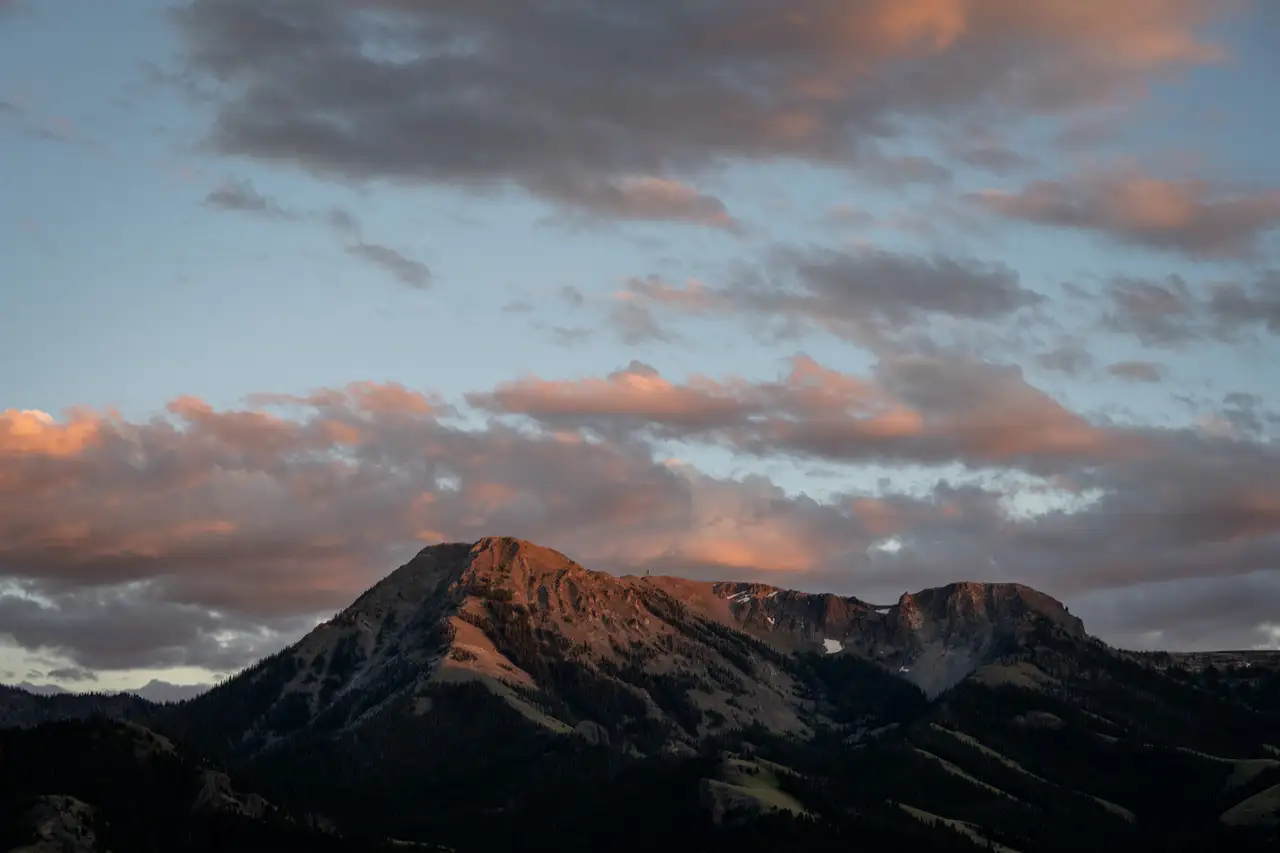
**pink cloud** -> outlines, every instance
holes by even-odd
[[[889,461],[940,464],[956,461],[975,467],[998,465],[1045,471],[1081,464],[1095,464],[1142,449],[1143,440],[1131,431],[1095,426],[1025,382],[1019,370],[982,363],[920,357],[883,361],[872,376],[856,377],[832,370],[803,355],[792,360],[789,372],[777,382],[716,381],[696,376],[678,385],[649,370],[633,367],[602,379],[550,382],[534,378],[503,384],[490,393],[471,395],[470,403],[492,410],[528,416],[554,427],[580,426],[612,435],[649,432],[661,436],[726,443],[742,451],[763,454],[801,454],[846,461]]]
[[[463,429],[439,399],[396,386],[364,384],[297,397],[266,396],[256,409],[219,409],[190,396],[175,399],[163,416],[132,422],[110,413],[76,411],[62,421],[39,412],[9,411],[0,416],[0,576],[54,603],[36,609],[0,596],[7,633],[57,648],[79,661],[102,661],[103,637],[86,629],[57,634],[47,607],[112,618],[200,631],[199,660],[231,661],[216,632],[270,626],[343,605],[423,544],[512,534],[554,546],[593,568],[623,572],[650,569],[709,579],[749,578],[875,597],[960,579],[1019,580],[1061,596],[1214,577],[1226,585],[1276,561],[1280,530],[1280,454],[1263,442],[1193,431],[1121,428],[1090,422],[1024,382],[1017,370],[953,359],[884,361],[869,376],[852,376],[798,356],[774,382],[697,378],[675,383],[640,364],[595,381],[527,380],[500,387],[474,401],[528,412],[548,425],[541,431],[491,421],[482,429]],[[645,435],[652,432],[758,455],[911,465],[916,472],[959,462],[989,470],[1043,472],[1049,493],[1068,484],[1078,505],[1030,516],[1008,514],[1003,491],[941,480],[912,495],[888,486],[815,498],[790,494],[762,476],[719,478],[656,454]],[[119,647],[108,660],[129,664],[196,659],[165,645]],[[587,438],[589,423],[603,424],[606,438]],[[258,653],[260,642],[247,640],[240,654]],[[897,550],[875,550],[889,536]]]
[[[1248,254],[1263,235],[1280,227],[1280,190],[1229,193],[1217,189],[1204,179],[1166,180],[1150,177],[1135,167],[1077,175],[1064,180],[1034,182],[1015,192],[990,190],[976,196],[979,203],[998,215],[1040,224],[1097,232],[1126,243],[1183,252],[1192,255],[1214,257]]]

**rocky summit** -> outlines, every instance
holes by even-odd
[[[618,693],[629,712],[586,721],[643,752],[646,745],[671,750],[732,728],[756,724],[777,732],[804,734],[827,720],[788,662],[797,652],[863,658],[933,697],[976,671],[998,679],[999,663],[1042,633],[1086,641],[1083,625],[1056,600],[1020,585],[964,583],[903,595],[897,604],[883,608],[849,597],[810,594],[750,583],[701,583],[673,577],[618,577],[589,570],[559,552],[513,538],[491,537],[473,543],[430,546],[282,654],[215,692],[211,705],[223,694],[253,689],[253,715],[227,734],[246,752],[266,749],[303,731],[345,732],[366,725],[397,702],[406,701],[415,714],[425,714],[434,685],[479,683],[533,723],[554,731],[570,731],[583,721],[572,692],[588,682]]]
[[[1118,651],[1091,637],[1061,602],[1023,585],[964,582],[902,595],[894,605],[744,582],[701,583],[673,577],[618,577],[590,570],[557,551],[508,537],[427,547],[305,638],[197,698],[175,705],[114,705],[84,724],[155,731],[166,749],[130,752],[145,767],[180,754],[194,804],[242,827],[269,819],[273,837],[317,849],[379,849],[386,844],[444,845],[452,849],[650,850],[656,845],[742,850],[841,843],[931,850],[1273,850],[1280,819],[1280,660],[1264,654],[1192,659]],[[52,803],[72,803],[50,827],[77,826],[93,814],[120,832],[96,788],[67,769],[65,785],[17,791],[30,800],[14,815],[49,815]],[[69,727],[74,697],[57,697],[57,713],[30,696],[10,718],[30,726],[45,708]],[[49,737],[43,725],[10,737]]]

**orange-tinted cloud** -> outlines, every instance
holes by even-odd
[[[258,408],[222,410],[190,397],[174,400],[165,416],[134,422],[81,410],[64,421],[34,413],[8,412],[0,446],[0,578],[31,593],[19,599],[0,592],[0,626],[28,648],[50,648],[83,665],[193,664],[226,666],[246,661],[281,631],[297,630],[299,617],[340,607],[426,542],[506,534],[551,544],[592,567],[621,572],[649,569],[703,578],[755,578],[793,586],[853,592],[875,601],[915,588],[966,578],[1018,580],[1067,596],[1214,577],[1226,586],[1280,557],[1280,456],[1269,444],[1233,433],[1121,428],[1091,423],[1025,383],[1016,370],[955,360],[885,360],[868,376],[851,376],[798,356],[776,382],[729,379],[666,380],[641,364],[592,382],[530,381],[499,387],[475,402],[526,410],[549,425],[544,432],[492,422],[479,430],[459,427],[441,400],[396,386],[360,385],[298,397],[266,397]],[[683,437],[695,455],[700,441],[754,455],[821,457],[830,461],[909,466],[924,489],[851,488],[822,499],[790,494],[763,476],[715,477],[656,454],[646,435]],[[1038,496],[920,478],[958,462],[1007,474],[1014,469],[1056,475],[1041,492],[1070,484],[1072,507],[1010,515],[1006,503]],[[108,634],[124,618],[137,628],[128,641]],[[592,421],[601,426],[594,439],[579,430]],[[892,536],[896,549],[872,548]]]
[[[888,359],[881,363],[872,377],[854,377],[826,368],[807,356],[798,356],[784,379],[776,382],[714,381],[697,376],[678,386],[641,364],[602,379],[550,382],[534,379],[503,384],[490,393],[471,395],[472,405],[530,417],[554,427],[577,425],[608,435],[647,433],[676,438],[710,440],[757,454],[802,454],[843,461],[889,461],[929,464],[960,462],[976,468],[995,465],[1044,472],[1084,464],[1097,464],[1142,449],[1142,439],[1130,431],[1095,426],[1026,383],[1017,369],[978,362],[926,357]]]
[[[977,195],[978,202],[993,212],[1009,218],[1100,233],[1120,241],[1141,246],[1179,251],[1195,256],[1218,257],[1248,254],[1263,235],[1280,227],[1280,190],[1244,193],[1223,193],[1204,180],[1161,180],[1130,167],[1121,169],[1080,175],[1064,180],[1035,182],[1014,193],[990,190]]]
[[[98,439],[99,423],[95,418],[84,413],[80,413],[67,423],[61,423],[45,412],[34,410],[11,410],[0,411],[0,454],[26,454],[48,456],[63,456],[74,455]]]
[[[865,146],[936,118],[970,117],[984,124],[1016,123],[1030,116],[1071,115],[1139,93],[1151,76],[1224,58],[1205,30],[1240,3],[1233,0],[794,0],[696,3],[662,0],[632,4],[625,16],[600,15],[578,4],[491,4],[315,1],[304,8],[286,0],[196,0],[175,14],[186,56],[202,83],[227,84],[210,134],[214,147],[228,154],[295,162],[318,174],[486,187],[514,184],[555,203],[603,216],[671,219],[729,227],[722,203],[688,186],[689,177],[731,162],[796,159],[845,168]],[[390,59],[373,45],[359,50],[372,31],[366,16],[397,20],[397,55],[416,55],[414,63]],[[360,79],[361,86],[318,86],[315,80]],[[474,44],[473,52],[439,51],[439,43]]]
[[[691,185],[677,180],[647,175],[630,175],[606,180],[554,183],[547,187],[544,194],[560,200],[580,213],[588,216],[622,220],[687,222],[730,231],[737,230],[739,226],[720,199],[701,192]]]

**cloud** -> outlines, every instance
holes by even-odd
[[[998,140],[985,136],[980,136],[953,146],[951,154],[964,164],[996,174],[1006,174],[1031,165],[1033,161],[1027,156],[1015,151]]]
[[[844,167],[861,147],[891,139],[914,119],[970,117],[989,125],[1036,115],[1076,113],[1133,94],[1154,75],[1220,60],[1223,52],[1199,33],[1235,5],[1234,0],[1151,0],[1122,4],[1093,0],[1046,0],[1033,4],[996,0],[868,0],[854,4],[815,0],[762,0],[758,2],[655,0],[610,13],[582,4],[416,4],[379,0],[354,5],[340,0],[196,0],[174,11],[190,77],[222,87],[208,141],[225,154],[296,164],[318,174],[344,178],[448,183],[468,187],[511,183],[550,200],[633,216],[635,209],[672,213],[671,199],[621,200],[597,189],[637,175],[667,183],[735,161],[793,159]],[[681,219],[720,221],[714,206],[700,200],[691,218],[687,204],[674,205]]]
[[[1242,392],[1229,392],[1223,395],[1220,414],[1236,435],[1255,437],[1268,437],[1280,424],[1280,414],[1266,405],[1261,396]]]
[[[1038,353],[1035,357],[1036,364],[1044,370],[1076,376],[1092,367],[1096,359],[1080,340],[1067,339],[1061,341],[1052,349]]]
[[[692,186],[675,180],[648,176],[629,176],[613,180],[579,183],[572,186],[552,186],[547,188],[546,195],[559,198],[579,214],[623,220],[684,222],[698,224],[728,231],[738,231],[740,227],[719,199],[702,193]]]
[[[920,156],[894,156],[874,155],[858,162],[858,176],[863,182],[892,187],[903,187],[916,184],[928,186],[943,186],[951,183],[953,176],[951,170],[929,158]]]
[[[1273,335],[1280,335],[1280,271],[1270,270],[1251,283],[1221,282],[1196,287],[1180,276],[1173,275],[1161,280],[1122,278],[1114,281],[1105,293],[1111,304],[1104,319],[1107,326],[1115,330],[1132,334],[1146,345],[1174,347],[1200,341],[1235,342],[1246,332],[1259,328]]]
[[[918,256],[873,249],[845,252],[835,250],[782,248],[774,250],[761,268],[740,271],[726,287],[710,287],[696,281],[680,287],[657,277],[631,279],[620,295],[621,304],[610,319],[630,343],[665,335],[654,311],[681,316],[707,316],[744,315],[776,333],[791,337],[814,327],[861,343],[898,334],[937,315],[968,321],[994,321],[1039,304],[1044,297],[1022,286],[1017,273],[1007,266],[942,255]]]
[[[1280,190],[1246,193],[1224,193],[1203,180],[1165,180],[1149,177],[1134,167],[1077,175],[1063,181],[1039,180],[1014,193],[990,189],[973,197],[981,206],[998,215],[1033,223],[1095,232],[1130,245],[1174,251],[1193,257],[1213,258],[1246,256],[1254,252],[1260,239],[1280,227]]]
[[[408,287],[421,290],[429,288],[433,282],[433,276],[427,265],[419,261],[409,258],[386,246],[364,242],[360,242],[346,248],[348,254],[369,262],[389,273]]]
[[[259,214],[275,218],[287,218],[291,216],[285,212],[276,201],[257,192],[250,180],[227,179],[205,196],[205,204],[227,210]]]
[[[1147,361],[1127,361],[1110,364],[1107,369],[1112,376],[1132,382],[1151,383],[1161,382],[1165,375],[1165,368],[1161,365]]]
[[[103,588],[63,590],[46,603],[19,596],[0,594],[0,636],[6,635],[27,650],[58,655],[75,661],[75,665],[50,671],[46,676],[59,681],[97,681],[95,670],[192,666],[222,672],[239,669],[271,651],[286,636],[296,635],[303,624],[295,620],[272,620],[287,629],[284,635],[243,618],[227,618],[202,607],[157,600],[150,590],[120,586]]]
[[[93,671],[77,667],[66,667],[52,670],[47,675],[48,678],[59,681],[86,682],[95,682],[99,679]]]
[[[434,280],[431,270],[425,263],[408,257],[389,247],[362,239],[360,221],[349,211],[339,208],[313,212],[299,212],[286,210],[274,199],[260,194],[249,180],[228,179],[208,194],[204,204],[224,210],[254,214],[282,220],[307,220],[320,222],[353,242],[344,249],[348,255],[366,262],[389,274],[408,287],[421,290],[429,288]]]
[[[645,366],[635,364],[606,378],[574,381],[546,381],[533,378],[499,385],[494,391],[469,395],[471,405],[493,411],[524,415],[555,429],[585,428],[607,437],[647,434],[672,439],[712,441],[751,454],[792,454],[844,462],[961,463],[978,469],[995,465],[1046,474],[1083,464],[1098,463],[1141,449],[1140,438],[1123,430],[1096,427],[1023,381],[1020,369],[981,362],[919,356],[882,359],[872,377],[856,377],[829,370],[806,356],[797,356],[786,376],[777,382],[748,383],[737,379],[720,382],[697,376],[684,385],[672,383]]]
[[[837,226],[867,227],[875,224],[877,220],[873,214],[849,204],[840,204],[832,207],[823,213],[823,219],[826,224]]]
[[[35,411],[7,411],[0,421],[0,626],[24,648],[59,654],[69,665],[96,670],[144,666],[200,666],[217,672],[234,668],[296,636],[315,617],[343,606],[423,544],[506,534],[546,542],[594,568],[622,572],[650,568],[704,578],[752,578],[873,598],[960,579],[1017,580],[1066,598],[1083,618],[1103,617],[1112,591],[1153,589],[1170,602],[1198,596],[1199,582],[1273,584],[1280,544],[1280,454],[1273,444],[1238,432],[1120,426],[1088,420],[1028,384],[1017,369],[954,357],[885,357],[868,376],[849,376],[799,356],[777,381],[697,378],[676,383],[641,362],[596,380],[520,380],[472,396],[469,410],[400,386],[365,383],[303,395],[258,394],[242,408],[218,409],[190,396],[174,399],[163,414],[139,421],[81,409],[59,420]],[[740,458],[818,458],[835,465],[896,464],[917,483],[906,492],[883,485],[814,498],[788,493],[762,476],[713,477],[660,451],[662,438],[738,452]],[[1145,624],[1166,631],[1164,645],[1207,637],[1244,646],[1258,641],[1226,595],[1202,603],[1194,629],[1155,609]],[[1223,402],[1264,419],[1251,397]],[[892,552],[871,548],[891,535],[902,547]],[[1098,625],[1130,639],[1118,621]],[[856,468],[840,468],[853,484]]]
[[[319,215],[323,221],[340,233],[350,235],[359,235],[361,228],[359,221],[351,212],[341,208],[333,208]]]

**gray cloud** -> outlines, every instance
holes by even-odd
[[[1022,286],[1017,273],[1007,266],[944,256],[915,256],[874,249],[849,252],[831,250],[782,248],[773,251],[763,266],[741,269],[728,286],[716,288],[702,285],[676,286],[657,277],[631,279],[610,320],[629,343],[668,336],[654,312],[680,316],[720,316],[736,314],[746,316],[777,335],[794,336],[814,327],[860,343],[898,336],[935,315],[973,321],[994,321],[1040,304],[1044,297]]]
[[[1226,193],[1201,180],[1158,180],[1131,169],[1080,175],[1061,181],[1036,181],[1016,192],[988,191],[974,196],[978,203],[992,212],[1008,218],[1099,233],[1132,245],[1175,251],[1198,257],[1246,256],[1254,252],[1260,239],[1280,227],[1280,190],[1249,193]]]
[[[388,272],[406,286],[415,289],[427,289],[433,284],[432,273],[427,265],[417,260],[409,258],[386,246],[364,242],[347,247],[348,254],[363,259]]]
[[[955,156],[965,164],[997,174],[1005,174],[1030,165],[1032,161],[1027,157],[1001,144],[985,143],[964,145],[955,152]]]
[[[549,198],[558,198],[578,214],[578,221],[599,217],[619,220],[662,221],[693,223],[733,232],[739,231],[740,227],[721,200],[679,181],[649,177],[631,177],[604,181],[579,181],[571,185],[550,185],[544,191]]]
[[[284,208],[274,199],[260,194],[249,180],[228,179],[205,196],[205,204],[228,211],[256,214],[276,219],[296,221],[303,220],[323,223],[346,239],[354,241],[344,249],[348,255],[366,262],[391,275],[404,285],[414,289],[428,289],[433,283],[433,273],[425,263],[409,257],[387,246],[366,241],[361,235],[361,224],[354,214],[342,208],[332,208],[326,211],[308,212],[291,211]]]
[[[1107,369],[1112,376],[1132,382],[1151,383],[1161,382],[1165,375],[1165,368],[1161,365],[1147,361],[1124,361],[1110,364]]]
[[[97,681],[94,670],[145,667],[194,666],[221,672],[237,669],[252,662],[280,643],[283,636],[246,620],[223,617],[197,606],[174,604],[128,588],[72,589],[53,591],[51,605],[12,595],[0,595],[0,632],[26,649],[64,656],[75,664],[49,671],[46,677],[60,681]],[[303,625],[285,620],[282,624],[295,636]]]
[[[1268,406],[1260,395],[1241,392],[1229,392],[1222,397],[1221,416],[1238,434],[1248,436],[1267,437],[1280,425],[1280,413]]]
[[[848,204],[841,204],[831,208],[822,215],[825,224],[840,226],[866,227],[876,223],[876,217],[868,212]]]
[[[259,214],[276,218],[287,218],[291,216],[273,199],[260,194],[249,180],[228,179],[207,194],[205,201],[207,205],[227,210]]]
[[[51,670],[47,675],[49,678],[60,681],[85,682],[96,682],[98,678],[97,674],[90,670],[72,666]]]
[[[1112,283],[1105,295],[1112,303],[1105,317],[1105,324],[1112,329],[1133,334],[1146,345],[1175,347],[1198,341],[1213,340],[1233,343],[1245,332],[1257,329],[1280,336],[1280,271],[1270,270],[1248,285],[1234,282],[1194,286],[1182,277],[1174,275],[1162,280],[1120,279]]]
[[[953,179],[951,170],[929,158],[920,156],[896,156],[874,155],[860,160],[857,165],[857,174],[860,179],[868,183],[897,187],[903,187],[915,184],[930,186],[940,186],[950,184]]]
[[[1219,52],[1198,39],[1197,30],[1230,4],[1221,0],[1152,0],[1137,11],[1100,9],[1088,16],[1073,14],[1063,0],[1017,8],[992,0],[963,5],[901,0],[838,4],[823,0],[763,0],[756,2],[653,0],[610,12],[579,4],[544,2],[510,4],[369,2],[354,4],[334,0],[195,0],[174,12],[188,60],[187,75],[223,86],[209,142],[223,153],[294,163],[323,175],[476,185],[510,182],[557,202],[633,215],[637,206],[595,196],[600,184],[629,179],[677,180],[732,160],[803,159],[842,167],[869,142],[891,138],[900,119],[972,116],[987,124],[1026,115],[1077,111],[1130,91],[1151,73],[1213,60]],[[704,222],[705,214],[645,204],[648,213]]]
[[[1261,571],[1236,577],[1205,579],[1174,584],[1145,584],[1122,590],[1111,590],[1083,595],[1072,609],[1089,617],[1089,629],[1107,635],[1113,643],[1127,648],[1182,650],[1215,649],[1247,649],[1266,640],[1256,626],[1275,622],[1280,609],[1280,571]]]
[[[669,342],[679,339],[676,334],[662,325],[646,305],[633,301],[625,301],[612,307],[606,320],[626,345],[636,345],[656,341]]]
[[[320,215],[322,220],[340,233],[351,235],[358,235],[361,230],[359,220],[349,211],[339,208],[333,208]]]
[[[1094,356],[1079,340],[1062,340],[1053,349],[1038,353],[1035,357],[1036,364],[1042,369],[1069,375],[1076,375],[1091,368],[1095,361]]]

